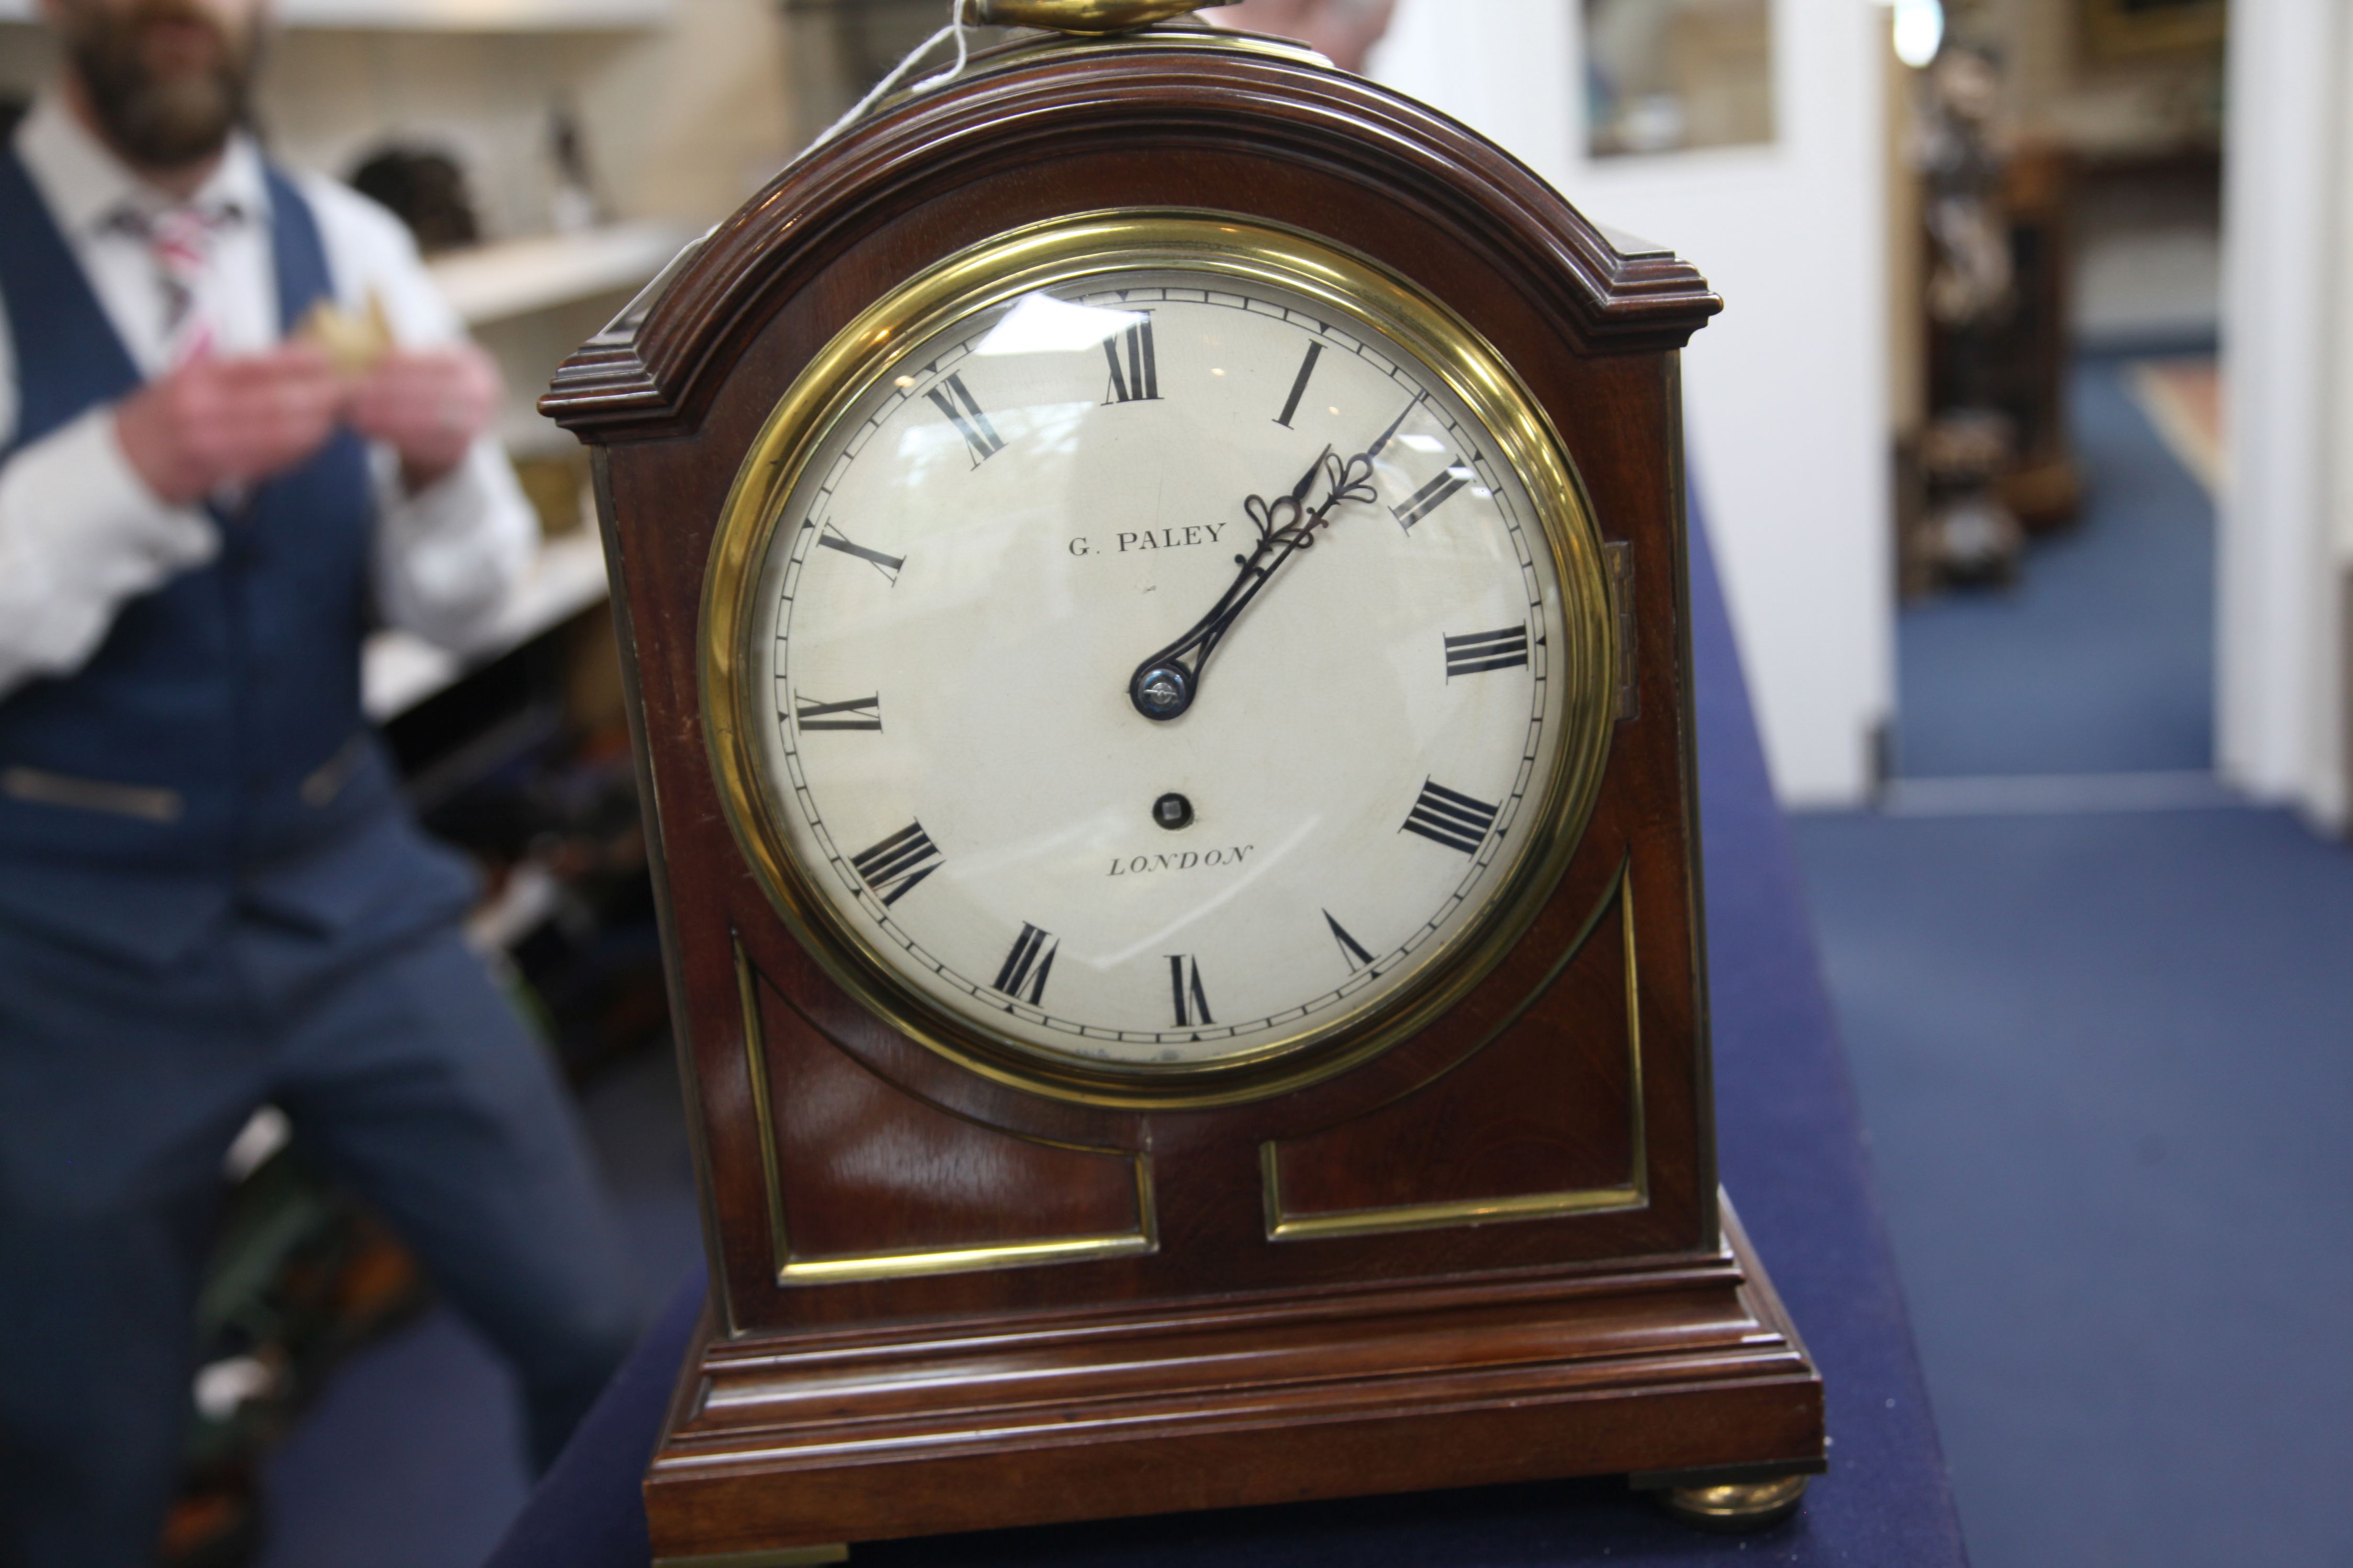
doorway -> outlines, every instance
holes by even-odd
[[[1897,291],[1895,333],[1915,341],[1896,388],[1899,466],[1896,714],[1887,747],[1885,804],[1894,811],[2182,803],[2214,797],[2216,503],[2221,446],[2218,339],[2221,306],[2222,7],[2204,2],[2138,6],[1986,0],[1951,7],[1939,47],[1909,81],[1891,137],[1904,197],[1890,206]]]

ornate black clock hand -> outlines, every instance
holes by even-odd
[[[1256,544],[1249,554],[1235,556],[1240,574],[1217,602],[1183,637],[1143,660],[1130,679],[1131,703],[1146,718],[1165,722],[1187,711],[1198,693],[1206,663],[1220,638],[1282,566],[1296,552],[1313,546],[1314,530],[1326,525],[1335,508],[1345,500],[1371,500],[1377,493],[1369,482],[1373,462],[1421,399],[1417,395],[1382,434],[1366,449],[1342,462],[1328,445],[1289,493],[1270,500],[1254,495],[1245,499],[1245,510],[1259,531]],[[1330,487],[1322,503],[1310,512],[1304,503],[1319,475]]]

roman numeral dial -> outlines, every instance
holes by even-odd
[[[1433,842],[1467,854],[1475,854],[1484,840],[1500,807],[1432,782],[1427,781],[1399,830],[1417,834]]]
[[[958,373],[950,373],[938,386],[925,393],[928,399],[950,420],[966,442],[974,468],[1004,448],[1005,445]]]
[[[1456,462],[1425,483],[1405,500],[1393,506],[1392,512],[1401,527],[1408,531],[1440,507],[1474,479],[1472,469]]]
[[[856,543],[828,523],[821,527],[818,543],[823,547],[867,563],[895,586],[906,560]]]
[[[941,855],[919,823],[912,823],[852,858],[851,868],[887,908],[895,903],[937,870],[943,862]]]
[[[1151,313],[1144,312],[1141,321],[1126,327],[1123,332],[1103,342],[1103,350],[1109,365],[1109,383],[1103,401],[1106,405],[1158,400],[1160,396],[1155,343]]]
[[[1338,947],[1351,974],[1371,967],[1375,962],[1374,957],[1327,910],[1323,914],[1332,937]]]
[[[1287,428],[1291,426],[1314,371],[1317,361],[1324,350],[1321,342],[1311,342],[1306,350],[1282,411],[1274,422]]]
[[[1174,1024],[1176,1028],[1197,1027],[1213,1023],[1198,961],[1192,954],[1167,955],[1168,975],[1174,1008]]]
[[[1372,278],[1359,297],[1321,273],[1276,281],[1285,252],[1271,241],[1229,266],[1185,258],[1246,254],[1209,234],[1208,247],[1084,252],[1083,269],[1014,268],[924,306],[839,365],[840,384],[780,403],[730,507],[745,517],[676,573],[733,574],[729,624],[706,589],[695,675],[724,812],[750,871],[822,967],[877,1018],[987,1077],[1079,1102],[1247,1096],[1377,1040],[1473,984],[1560,879],[1531,876],[1531,858],[1566,848],[1622,732],[1601,720],[1614,633],[1595,533],[1541,411],[1521,402],[1510,361],[1472,341],[1422,337],[1437,316],[1388,310],[1399,280]],[[1171,682],[1191,696],[1152,707]]]
[[[1443,637],[1447,679],[1526,665],[1528,661],[1528,633],[1525,625],[1493,631]]]
[[[1033,1006],[1040,1004],[1060,942],[1058,937],[1025,921],[994,981],[994,989],[1002,994],[1027,1001]]]
[[[796,728],[802,732],[816,731],[880,731],[882,728],[879,695],[837,702],[814,701],[796,694],[794,707]]]

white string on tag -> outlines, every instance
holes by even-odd
[[[950,22],[914,48],[854,105],[804,148],[795,162],[821,147],[862,118],[873,106],[895,89],[902,79],[944,41],[953,37],[955,47],[955,61],[948,68],[913,83],[910,94],[920,94],[947,84],[960,75],[968,62],[968,38],[963,16],[964,0],[949,0]]]

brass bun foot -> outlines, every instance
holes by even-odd
[[[1760,1480],[1665,1489],[1659,1493],[1662,1505],[1683,1522],[1706,1531],[1725,1533],[1739,1533],[1764,1529],[1786,1520],[1797,1511],[1810,1477],[1803,1473]]]

